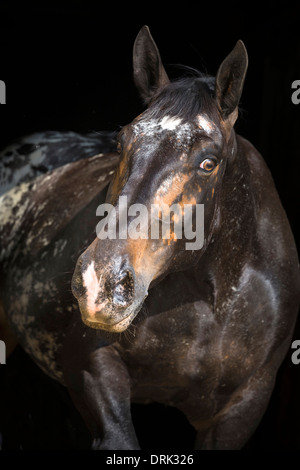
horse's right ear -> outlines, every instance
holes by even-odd
[[[150,33],[148,26],[143,26],[136,38],[133,50],[133,71],[135,84],[141,96],[147,104],[155,92],[161,87],[169,83],[169,79],[162,63],[158,49]]]

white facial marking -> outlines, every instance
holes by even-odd
[[[197,124],[199,128],[204,130],[208,135],[212,133],[215,129],[215,124],[203,115],[198,115],[197,118]]]
[[[160,119],[151,118],[147,119],[145,114],[142,118],[136,121],[133,127],[134,136],[144,136],[153,139],[151,143],[151,149],[153,150],[155,146],[159,145],[160,138],[162,138],[164,131],[169,131],[170,135],[169,137],[174,147],[185,151],[188,150],[193,143],[195,138],[197,138],[197,129],[203,131],[208,135],[219,133],[218,127],[212,122],[206,114],[199,114],[193,121],[185,122],[179,117],[167,115]]]
[[[136,137],[137,136],[141,136],[139,135],[150,137],[155,137],[159,134],[160,128],[158,125],[158,121],[155,119],[141,119],[141,120],[135,123],[133,127],[133,131]]]
[[[154,142],[152,144],[153,147],[155,141],[155,144],[158,145],[163,132],[166,131],[170,131],[173,143],[177,147],[186,147],[190,145],[193,135],[193,131],[195,127],[195,124],[187,122],[182,125],[182,119],[175,117],[165,116],[160,120],[151,118],[149,119],[143,119],[135,123],[133,127],[134,134],[137,136],[145,136],[149,138],[153,138]]]
[[[97,310],[99,310],[105,305],[100,305],[96,304],[96,300],[98,295],[100,286],[101,278],[98,281],[97,275],[95,271],[94,264],[93,260],[91,263],[83,274],[83,283],[87,290],[87,307],[90,314],[95,314]]]
[[[168,116],[165,116],[159,123],[163,130],[175,130],[177,126],[181,123],[182,120],[179,118],[172,117]]]
[[[181,123],[183,121],[179,118],[173,117],[167,115],[160,120],[151,118],[146,120],[141,120],[136,123],[133,128],[136,135],[142,134],[151,137],[160,135],[164,130],[174,131]]]

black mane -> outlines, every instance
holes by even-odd
[[[204,112],[208,114],[216,114],[217,110],[214,98],[214,94],[215,78],[210,76],[204,75],[197,71],[197,76],[179,78],[166,86],[158,90],[153,97],[149,109],[152,118],[160,118],[166,115],[175,116],[187,121],[192,120],[196,115]]]

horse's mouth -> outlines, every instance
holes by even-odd
[[[112,324],[108,322],[101,321],[101,314],[92,317],[88,315],[84,312],[82,312],[82,319],[83,323],[89,327],[96,329],[101,330],[107,331],[113,333],[119,333],[123,332],[127,329],[141,309],[143,304],[142,301],[137,307],[126,316],[122,318],[116,322]]]

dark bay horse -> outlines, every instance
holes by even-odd
[[[240,40],[222,63],[215,78],[199,75],[170,82],[148,27],[143,27],[135,41],[133,57],[135,83],[148,108],[120,131],[118,138],[118,154],[87,158],[62,166],[34,180],[35,184],[13,188],[2,238],[11,249],[3,251],[1,278],[3,311],[21,345],[45,372],[66,387],[92,434],[95,449],[140,449],[129,410],[131,402],[149,403],[153,401],[178,407],[197,431],[196,449],[239,449],[245,444],[259,423],[269,402],[278,369],[289,347],[298,311],[300,285],[297,253],[292,233],[269,172],[262,158],[253,146],[234,131],[248,61],[245,47]],[[184,214],[186,205],[204,204],[204,239],[200,249],[186,250],[187,238],[175,238],[172,225],[169,238],[97,238],[95,232],[97,207],[105,201],[115,208],[117,226],[121,226],[121,197],[126,197],[129,205],[142,204],[149,209],[158,202],[169,206],[177,202]],[[81,253],[75,266],[76,256]]]

